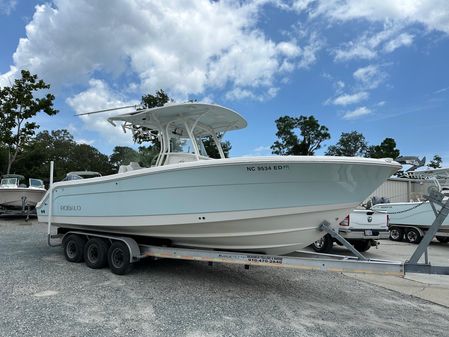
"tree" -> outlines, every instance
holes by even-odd
[[[112,173],[112,167],[107,156],[101,153],[93,147],[85,144],[77,144],[74,140],[72,135],[66,130],[61,130],[45,131],[38,133],[34,139],[23,149],[23,153],[14,166],[20,173],[27,177],[39,178],[46,180],[49,174],[50,161],[55,161],[55,166],[54,177],[55,181],[62,180],[68,172],[74,171],[89,170],[100,172],[103,176]]]
[[[313,116],[302,116],[298,117],[299,118],[287,116],[281,117],[275,121],[278,130],[276,134],[278,138],[271,147],[273,154],[284,155],[314,155],[314,152],[321,147],[321,143],[326,140],[331,138],[327,127],[320,125],[317,119]],[[295,129],[299,129],[299,137],[297,131],[295,134]]]
[[[148,146],[141,146],[138,148],[138,152],[139,162],[141,166],[146,167],[150,167],[155,164],[156,158],[158,155],[160,151],[159,143],[157,144],[148,144]]]
[[[135,150],[129,147],[123,146],[118,146],[114,147],[113,152],[110,157],[109,160],[115,171],[117,172],[121,164],[122,165],[126,165],[130,163],[131,162],[135,162],[139,161],[139,153]]]
[[[202,141],[206,151],[209,157],[218,159],[221,158],[217,147],[212,137],[208,136],[202,139]],[[229,153],[232,147],[230,142],[228,141],[222,141],[223,134],[218,134],[217,137],[221,144],[222,149],[225,156],[227,158],[229,157]]]
[[[92,146],[87,144],[76,144],[72,149],[71,153],[69,154],[69,158],[71,165],[73,165],[70,171],[83,171],[81,170],[98,172],[103,175],[107,175],[113,173],[113,168],[109,161],[108,156],[102,153]]]
[[[36,122],[28,121],[37,114],[42,111],[48,115],[55,115],[58,111],[53,108],[53,102],[55,98],[52,94],[41,95],[41,90],[49,89],[50,85],[39,79],[36,75],[32,75],[26,70],[21,70],[21,79],[16,79],[11,87],[6,86],[0,89],[0,144],[7,148],[8,154],[8,164],[6,169],[6,173],[10,173],[11,167],[24,147],[31,140],[39,126]]]
[[[342,133],[338,142],[336,145],[329,146],[326,155],[333,156],[345,156],[350,157],[361,156],[365,155],[367,148],[367,143],[365,137],[360,133],[353,131],[348,133]]]
[[[148,109],[156,107],[160,107],[164,106],[167,102],[173,102],[173,100],[161,89],[156,92],[155,96],[150,94],[142,96],[140,106],[141,104],[142,109]],[[158,146],[160,149],[160,143],[158,137],[150,136],[144,132],[137,132],[133,134],[133,138],[136,143],[141,144],[144,142],[150,142],[154,145]],[[138,128],[143,131],[147,131],[148,129],[144,127]]]
[[[442,160],[442,158],[438,155],[436,154],[427,166],[430,168],[435,168],[433,169],[441,168]]]
[[[380,145],[376,145],[370,146],[369,147],[366,153],[366,157],[373,158],[390,158],[395,159],[399,157],[400,153],[399,149],[396,148],[396,143],[394,139],[392,138],[385,138],[381,143]]]
[[[4,173],[6,172],[8,160],[7,161],[8,156],[8,152],[6,148],[1,146],[1,143],[0,146],[0,177]]]

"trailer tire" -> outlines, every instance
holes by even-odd
[[[108,264],[111,270],[114,274],[123,275],[129,272],[132,268],[132,264],[130,261],[130,252],[128,246],[124,242],[118,241],[114,241],[111,245],[108,250],[108,255],[107,253],[108,260]]]
[[[398,227],[391,227],[389,231],[389,239],[393,241],[402,241],[404,236],[404,230]]]
[[[406,241],[410,243],[419,244],[422,239],[422,237],[420,233],[417,229],[413,228],[408,228],[405,233],[405,237]]]
[[[84,259],[86,264],[89,268],[96,269],[100,269],[106,266],[108,262],[107,255],[108,257],[108,245],[106,241],[100,238],[90,238],[84,247]]]
[[[353,243],[354,248],[358,251],[360,252],[364,252],[370,249],[371,245],[371,240],[358,240]]]
[[[314,242],[311,246],[316,252],[322,253],[326,253],[330,252],[333,246],[333,240],[331,235],[330,234],[326,234],[320,239]]]
[[[75,234],[71,234],[68,236],[63,238],[63,244],[64,254],[67,261],[72,262],[78,263],[83,262],[84,256],[84,247],[86,242],[85,238],[79,235]]]
[[[437,240],[442,243],[448,243],[449,241],[449,237],[437,236],[436,235]]]

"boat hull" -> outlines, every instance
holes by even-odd
[[[36,189],[22,188],[0,188],[0,206],[7,208],[22,208],[22,206],[27,206],[34,207],[44,196],[46,192],[44,189]]]
[[[271,157],[260,159],[231,159],[179,164],[141,170],[81,181],[58,183],[53,186],[52,221],[56,226],[133,235],[141,235],[169,239],[174,245],[230,250],[253,251],[274,254],[282,254],[303,248],[318,239],[324,234],[317,229],[324,220],[336,224],[362,201],[399,167],[395,164],[374,160],[333,160],[326,158],[321,160],[299,157]],[[48,221],[48,194],[37,207],[39,221]]]
[[[387,203],[385,204],[377,204],[372,207],[373,210],[386,212],[389,216],[389,221],[390,225],[413,225],[423,227],[430,227],[435,219],[435,215],[429,202],[428,201],[424,203],[420,202]],[[445,227],[449,226],[449,217],[447,217],[441,226]]]

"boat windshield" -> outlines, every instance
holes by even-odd
[[[170,140],[170,152],[175,153],[182,153],[195,154],[195,147],[192,141],[192,139],[188,138],[178,138],[172,137]],[[198,147],[199,155],[204,157],[208,157],[208,155],[204,145],[201,139],[200,138],[196,138],[195,140]]]
[[[4,187],[17,187],[18,185],[18,179],[16,178],[3,178],[5,179],[1,179],[1,186]]]
[[[44,188],[44,185],[42,180],[38,179],[30,178],[29,181],[29,187],[38,188]]]
[[[201,138],[197,138],[196,140],[199,148],[199,151],[202,156],[206,156],[209,157],[209,155],[206,150],[202,139]]]

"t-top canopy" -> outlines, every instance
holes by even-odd
[[[227,108],[213,104],[199,103],[182,103],[180,104],[167,104],[161,107],[141,110],[108,118],[109,122],[119,121],[123,121],[138,127],[145,127],[152,130],[162,131],[161,128],[165,129],[168,123],[170,129],[175,131],[178,135],[187,135],[185,128],[185,122],[187,122],[190,128],[195,125],[194,132],[194,136],[203,136],[208,135],[212,132],[216,133],[245,128],[247,124],[246,120],[236,112]]]

